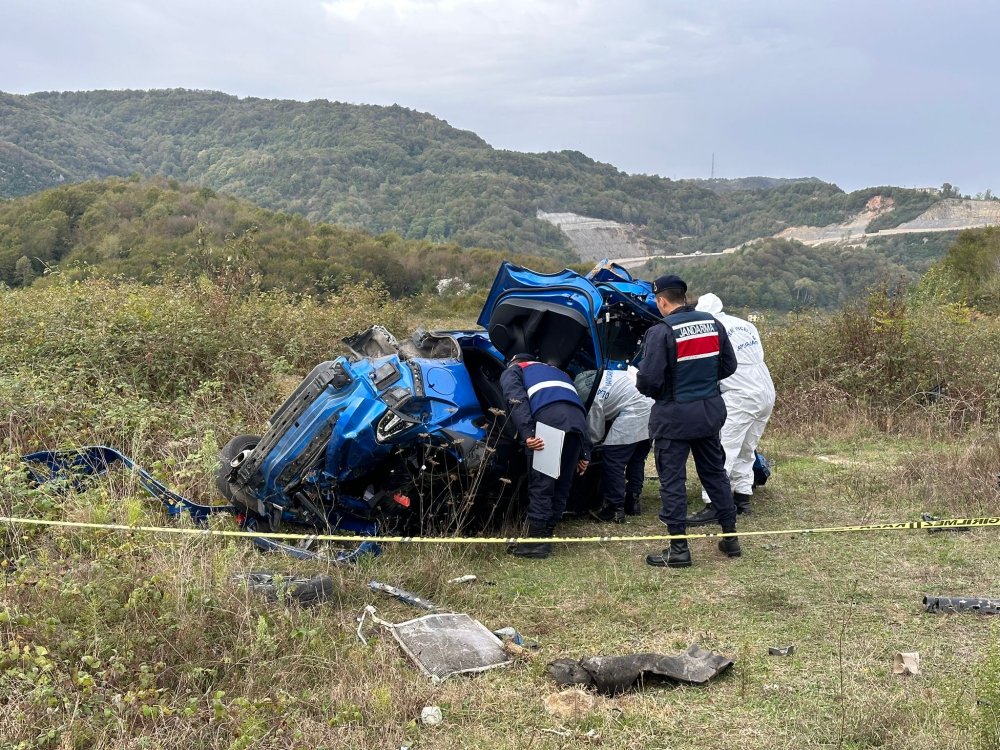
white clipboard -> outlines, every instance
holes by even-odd
[[[553,478],[558,478],[560,474],[561,456],[565,435],[565,431],[552,427],[540,422],[536,422],[535,437],[543,439],[544,447],[541,451],[534,451],[532,462],[532,468]]]

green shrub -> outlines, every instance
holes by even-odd
[[[95,279],[0,293],[0,413],[10,416],[0,426],[0,438],[19,451],[40,446],[104,442],[148,455],[142,447],[152,442],[198,445],[208,430],[224,437],[249,425],[259,426],[286,393],[281,376],[301,376],[317,363],[341,353],[340,338],[378,322],[398,331],[404,327],[405,311],[377,286],[353,285],[323,300],[280,292],[238,292],[224,290],[206,280],[172,285],[145,286],[134,282]]]
[[[941,264],[943,273],[951,279],[962,299],[978,309],[996,314],[1000,311],[1000,228],[994,226],[981,229],[966,230],[961,233],[958,239],[950,248],[948,254]]]
[[[829,415],[831,411],[862,412],[892,422],[894,417],[918,412],[934,414],[950,426],[978,423],[995,424],[1000,416],[1000,385],[996,372],[997,353],[1000,349],[1000,320],[979,314],[964,305],[921,294],[919,289],[909,294],[881,287],[863,301],[830,316],[796,316],[785,326],[771,331],[765,348],[778,395],[776,419],[787,425]]]

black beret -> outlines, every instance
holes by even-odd
[[[671,274],[659,277],[653,283],[653,289],[654,295],[669,288],[675,288],[686,294],[687,290],[687,285],[680,277]]]

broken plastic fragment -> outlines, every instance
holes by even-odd
[[[933,613],[955,613],[972,612],[980,614],[1000,614],[1000,599],[995,599],[975,597],[952,597],[924,596],[923,603],[926,611]]]
[[[442,710],[437,706],[424,706],[421,711],[420,718],[421,723],[427,726],[434,726],[440,724],[443,720]]]
[[[904,676],[920,674],[919,662],[920,660],[918,652],[901,652],[894,655],[893,670],[893,674]]]
[[[263,594],[270,601],[293,601],[304,607],[316,605],[333,597],[335,593],[335,585],[333,579],[326,575],[318,575],[310,578],[285,575],[268,571],[252,571],[242,574],[233,574],[231,581],[245,586],[249,590]]]
[[[422,598],[408,591],[383,583],[376,581],[369,581],[368,588],[374,591],[385,593],[406,603],[428,611],[435,612],[439,611],[439,607],[431,601]]]
[[[719,675],[734,664],[733,660],[720,654],[702,649],[697,644],[693,644],[684,652],[672,656],[652,653],[617,656],[596,656],[579,660],[559,659],[549,664],[549,673],[559,685],[581,685],[594,688],[605,694],[612,695],[643,687],[647,677],[659,677],[678,683],[701,684]]]
[[[926,529],[928,533],[951,532],[967,532],[972,530],[972,527],[957,524],[945,526],[935,527]],[[927,522],[933,522],[947,520],[927,513],[922,513],[921,516],[922,521]]]

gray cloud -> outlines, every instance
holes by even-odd
[[[971,192],[997,186],[1000,163],[990,127],[999,112],[989,50],[1000,13],[989,1],[884,0],[880,3],[773,0],[691,3],[680,0],[303,0],[280,4],[258,0],[102,0],[77,4],[40,0],[7,0],[0,35],[0,89],[12,91],[177,87],[215,89],[239,95],[403,105],[429,112],[478,133],[497,147],[525,150],[576,149],[631,172],[656,173],[672,177],[707,176],[714,151],[718,175],[820,176],[850,189],[869,184],[938,185],[946,179]]]

